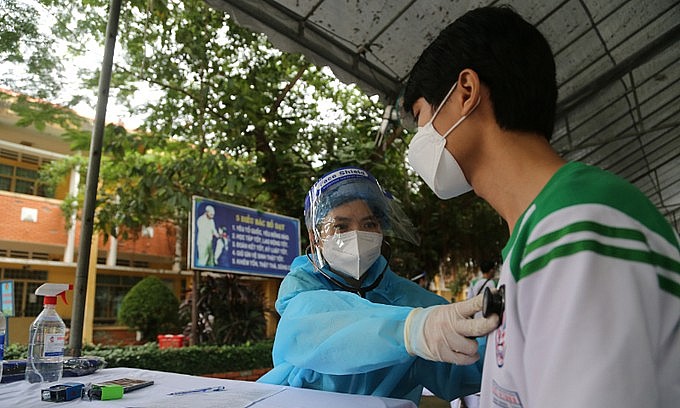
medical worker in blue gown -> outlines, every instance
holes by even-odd
[[[308,193],[305,204],[305,219],[311,243],[305,254],[296,258],[281,285],[275,307],[281,316],[273,348],[273,369],[261,378],[260,382],[338,392],[408,399],[418,404],[424,386],[442,399],[449,400],[479,391],[480,386],[483,350],[479,350],[475,337],[485,335],[498,326],[497,316],[473,319],[473,315],[482,308],[482,296],[451,305],[445,299],[394,273],[389,266],[390,251],[384,235],[417,242],[414,229],[395,201],[369,173],[359,168],[347,167],[328,173],[317,181]]]

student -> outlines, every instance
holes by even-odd
[[[484,261],[479,266],[481,274],[481,278],[475,278],[470,281],[468,290],[466,295],[466,299],[470,299],[478,295],[483,293],[484,289],[487,288],[494,289],[495,287],[494,274],[495,276],[495,263],[492,261]]]
[[[554,124],[557,91],[554,60],[548,43],[537,29],[508,7],[485,7],[468,12],[444,29],[423,53],[413,68],[405,90],[405,108],[413,113],[420,127],[410,143],[407,161],[442,200],[452,198],[471,190],[488,202],[506,221],[512,234],[504,250],[499,285],[505,285],[505,310],[500,327],[488,337],[481,395],[481,407],[676,407],[680,398],[680,258],[677,234],[645,195],[622,178],[582,163],[564,161],[549,144]]]
[[[337,169],[321,177],[310,189],[305,205],[305,220],[311,244],[306,254],[295,259],[281,285],[275,306],[281,316],[276,335],[273,352],[274,368],[258,381],[268,383],[338,392],[410,399],[418,405],[424,386],[441,398],[449,400],[476,392],[479,388],[481,372],[478,350],[482,352],[474,338],[488,333],[498,326],[498,316],[476,319],[470,317],[482,307],[482,296],[451,305],[443,298],[396,274],[389,267],[390,250],[384,235],[415,242],[416,238],[413,226],[392,198],[367,171],[354,167]]]

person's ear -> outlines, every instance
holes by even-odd
[[[316,238],[314,232],[310,231],[308,234],[309,241],[311,246],[313,247],[317,246],[319,240]]]
[[[473,69],[466,68],[459,74],[457,87],[460,95],[459,103],[461,104],[461,115],[468,115],[479,102],[481,95],[481,83],[478,75]]]

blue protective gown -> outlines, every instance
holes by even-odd
[[[303,255],[293,261],[290,272],[282,282],[275,306],[281,316],[273,348],[273,369],[257,381],[261,382],[328,391],[409,399],[418,404],[424,386],[442,399],[449,400],[479,391],[483,360],[467,367],[431,361],[409,355],[405,348],[403,332],[406,317],[413,308],[449,303],[445,299],[396,274],[388,266],[380,283],[363,298],[356,294],[344,291],[315,270],[308,258]],[[386,258],[380,257],[368,271],[364,287],[375,281],[386,266]],[[325,267],[324,272],[342,281],[341,277],[333,273]],[[484,356],[484,349],[479,349],[480,356]]]

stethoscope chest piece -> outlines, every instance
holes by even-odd
[[[492,314],[496,314],[502,318],[505,306],[505,286],[501,285],[497,291],[492,291],[489,287],[485,288],[483,295],[483,305],[482,312],[484,317],[488,317]]]

